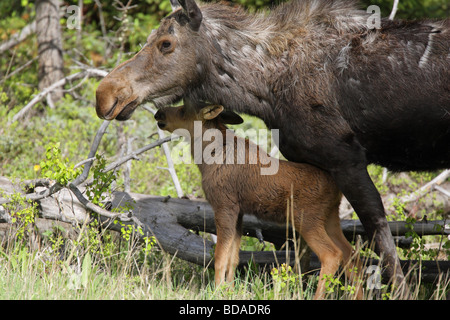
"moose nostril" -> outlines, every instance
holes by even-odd
[[[160,122],[157,123],[157,124],[160,129],[164,129],[166,125],[166,123]]]

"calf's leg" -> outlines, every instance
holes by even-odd
[[[238,211],[227,209],[221,209],[219,210],[215,210],[215,221],[217,232],[217,242],[215,250],[215,257],[214,261],[215,273],[215,283],[217,287],[225,281],[225,280],[229,282],[233,280],[231,276],[231,267],[235,261],[236,243],[238,240],[240,244],[240,236],[237,232],[236,227],[239,217]],[[233,276],[234,274],[234,267],[233,269]],[[238,246],[237,250],[239,250]]]
[[[335,244],[328,235],[323,224],[317,224],[322,221],[318,220],[313,224],[306,223],[301,226],[295,226],[305,240],[311,250],[315,252],[319,259],[321,264],[321,268],[318,285],[314,298],[315,300],[324,299],[326,288],[326,276],[330,276],[333,277],[338,269],[343,257],[343,253]]]
[[[240,247],[242,232],[242,226],[243,216],[244,215],[240,214],[237,221],[236,228],[233,241],[232,248],[230,252],[227,269],[226,278],[227,281],[230,282],[234,280],[235,272],[237,266],[239,262],[239,255]]]
[[[353,248],[347,240],[344,235],[341,228],[339,216],[339,210],[337,207],[332,214],[328,218],[326,222],[326,229],[327,233],[335,244],[339,247],[343,254],[343,266],[348,279],[351,285],[355,286],[355,298],[359,300],[363,299],[362,284],[362,265],[358,253],[353,253]]]

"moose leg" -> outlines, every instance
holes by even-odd
[[[352,205],[363,225],[368,235],[370,240],[374,240],[375,250],[383,259],[386,268],[387,274],[392,281],[398,284],[403,281],[403,274],[400,267],[395,244],[386,219],[384,208],[381,198],[367,171],[366,151],[360,143],[349,125],[335,109],[329,108],[318,108],[313,115],[301,114],[306,120],[302,120],[300,116],[296,116],[296,128],[285,128],[280,135],[280,150],[287,159],[291,161],[310,163],[330,172],[341,191]]]
[[[370,240],[374,240],[375,250],[383,259],[388,275],[392,281],[398,285],[402,282],[403,276],[392,235],[386,218],[384,209],[381,198],[368,173],[366,167],[361,165],[348,168],[341,168],[331,172],[340,189],[351,204],[361,221]]]
[[[215,268],[215,283],[217,287],[224,282],[228,267],[230,255],[232,254],[232,250],[234,237],[234,232],[227,233],[225,230],[219,230],[218,228],[217,235],[217,241],[214,258],[215,258],[214,264]]]

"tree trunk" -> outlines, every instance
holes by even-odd
[[[60,0],[36,0],[36,26],[39,60],[39,66],[38,73],[39,83],[38,88],[42,90],[64,77],[63,66],[63,57],[61,33],[61,29],[59,19],[59,10]],[[54,90],[50,95],[52,102],[56,102],[63,96],[62,88]]]

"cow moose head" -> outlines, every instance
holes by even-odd
[[[146,100],[151,101],[158,106],[172,103],[181,98],[187,87],[196,82],[202,70],[198,62],[201,57],[198,44],[195,43],[202,20],[202,14],[196,3],[192,0],[180,0],[179,3],[174,0],[172,2],[174,12],[162,20],[160,27],[151,33],[142,49],[132,58],[113,69],[100,83],[96,92],[96,111],[98,116],[103,119],[110,120],[114,119],[121,120],[128,120],[139,104]]]

